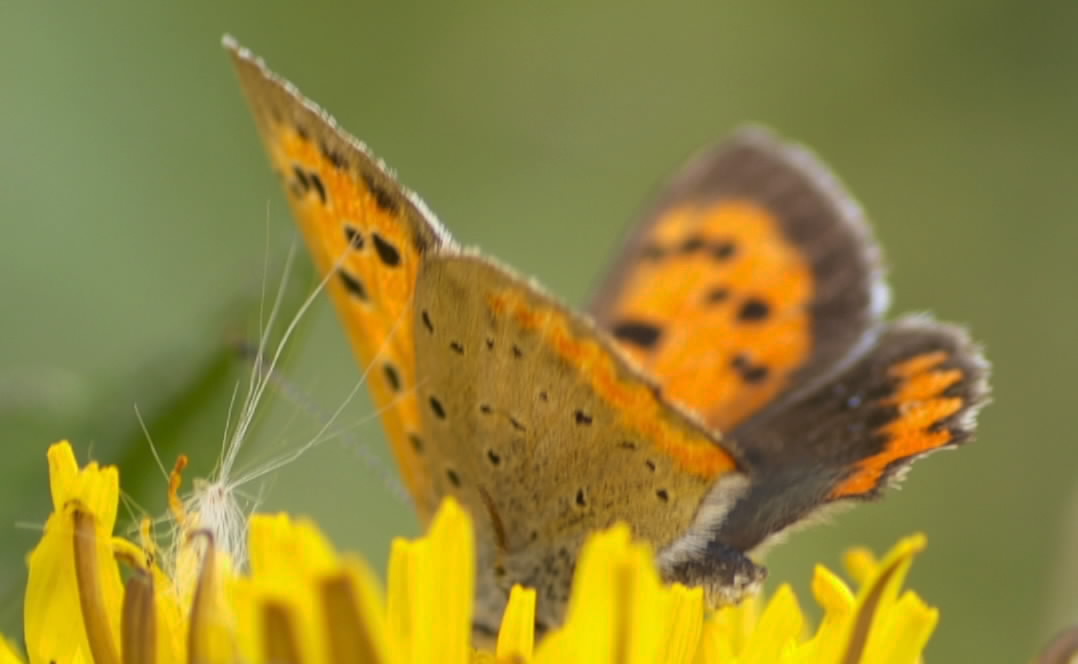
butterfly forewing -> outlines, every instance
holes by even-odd
[[[825,378],[867,340],[887,301],[876,249],[856,205],[821,164],[801,148],[785,145],[762,129],[749,128],[691,161],[670,183],[634,231],[592,305],[598,320],[640,364],[662,384],[665,395],[697,411],[711,426],[727,432],[795,390]]]
[[[279,175],[313,259],[323,275],[329,274],[327,286],[361,366],[369,370],[369,385],[407,485],[422,518],[429,516],[437,505],[417,454],[424,444],[415,392],[415,361],[411,310],[415,284],[426,254],[452,242],[447,233],[412,193],[401,187],[384,166],[363,145],[338,127],[331,117],[266,68],[262,62],[230,41],[226,41],[273,166]]]

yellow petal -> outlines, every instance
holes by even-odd
[[[628,546],[630,535],[627,526],[620,524],[606,531],[592,536],[582,549],[579,557],[566,614],[565,626],[556,633],[557,639],[548,638],[540,645],[537,655],[538,662],[584,662],[598,664],[615,661],[618,638],[625,635],[619,634],[617,593],[620,584],[615,571],[619,553]]]
[[[118,473],[114,467],[99,468],[95,463],[79,470],[69,443],[61,442],[49,448],[50,485],[56,510],[47,520],[42,539],[29,557],[29,575],[24,603],[24,633],[30,662],[69,661],[95,653],[100,657],[116,658],[120,635],[120,623],[123,589],[118,567],[113,556],[111,537],[118,501]],[[92,628],[97,651],[92,651],[87,624]],[[82,553],[76,561],[76,551]]]
[[[832,644],[839,643],[845,637],[847,625],[855,607],[855,597],[847,585],[835,574],[821,565],[816,565],[812,584],[812,590],[817,602],[824,610],[824,616],[816,633],[804,646],[798,654],[806,661],[828,661],[821,656],[820,652],[835,653],[838,649]]]
[[[51,492],[54,512],[59,512],[71,501],[79,501],[86,511],[94,515],[95,522],[99,530],[111,534],[115,526],[119,495],[119,477],[117,469],[112,465],[100,469],[95,461],[80,470],[71,447],[67,440],[51,445],[47,453],[49,466]]]
[[[701,588],[690,589],[676,583],[664,591],[665,599],[664,606],[659,607],[660,614],[657,618],[665,621],[661,634],[658,654],[653,661],[673,664],[692,664],[699,649],[704,620],[704,603],[703,592]]]
[[[411,661],[416,664],[435,662],[450,664],[465,664],[469,661],[475,581],[475,563],[474,538],[471,520],[467,512],[452,499],[447,499],[436,514],[427,535],[414,543],[410,564],[410,606],[405,608],[411,613],[411,624],[418,634],[411,644]]]
[[[251,577],[234,583],[236,618],[248,633],[242,640],[241,650],[259,661],[271,661],[283,658],[287,661],[329,661],[332,649],[370,649],[352,623],[358,620],[357,591],[333,548],[314,524],[306,520],[292,520],[287,514],[255,515],[250,519],[250,550]],[[340,614],[331,616],[327,612],[331,607]]]
[[[848,550],[844,555],[843,562],[847,572],[859,586],[865,585],[872,576],[876,573],[879,563],[874,553],[870,550],[864,547],[855,547]]]
[[[303,579],[309,575],[321,573],[336,567],[338,559],[332,546],[312,522],[305,520],[293,520],[286,514],[256,514],[251,517],[249,543],[251,575],[287,585],[292,581]]]
[[[898,601],[888,616],[885,634],[871,642],[872,650],[866,653],[866,660],[888,664],[918,664],[920,657],[939,620],[939,611],[927,605],[915,593],[907,592]]]
[[[658,575],[651,550],[644,544],[631,542],[628,527],[619,525],[591,537],[583,548],[578,562],[565,625],[547,638],[538,649],[536,662],[571,662],[635,664],[694,662],[703,627],[704,604],[702,590],[690,590],[682,586],[664,587]]]
[[[205,664],[230,664],[236,660],[239,649],[236,638],[237,617],[226,589],[234,586],[234,575],[229,558],[218,552],[212,540],[207,537],[202,557],[203,561],[193,595],[188,622],[189,635],[188,644],[188,660]]]
[[[410,572],[414,565],[414,544],[402,538],[394,538],[391,543],[387,577],[387,635],[401,662],[412,662],[411,644],[417,630],[413,622],[411,606],[412,589],[414,581],[411,577]]]
[[[21,656],[18,650],[14,644],[6,638],[0,635],[0,664],[23,664],[25,660]]]
[[[914,556],[925,548],[926,538],[919,534],[902,539],[874,569],[872,577],[867,579],[859,592],[855,608],[846,628],[844,638],[834,640],[839,647],[837,653],[833,650],[826,654],[836,658],[831,661],[868,661],[861,658],[863,653],[888,651],[894,644],[888,643],[883,630],[876,628],[880,616],[886,617],[892,606],[911,565]]]
[[[526,661],[532,658],[534,647],[534,630],[536,595],[535,590],[514,585],[511,591],[508,603],[502,619],[497,641],[496,654],[498,658],[509,659],[516,657]]]
[[[746,647],[758,620],[760,597],[750,597],[735,606],[724,607],[713,613],[709,620],[705,621],[701,638],[701,653],[698,657],[698,662],[727,662],[735,660]]]
[[[319,592],[322,606],[321,616],[326,628],[327,654],[329,662],[361,662],[373,664],[388,664],[399,661],[388,644],[384,603],[375,576],[366,564],[354,559],[346,563],[342,571],[321,580]]]
[[[741,657],[741,661],[747,664],[766,664],[780,661],[789,656],[796,644],[804,625],[804,618],[792,588],[784,583],[769,600],[751,637]]]

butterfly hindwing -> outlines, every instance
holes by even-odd
[[[423,477],[417,453],[423,444],[415,392],[415,365],[411,309],[416,279],[426,255],[453,241],[414,194],[404,189],[366,147],[337,126],[333,119],[289,84],[269,71],[261,61],[230,40],[226,41],[273,166],[282,179],[291,206],[317,267],[323,275],[335,272],[326,284],[361,366],[370,369],[368,383],[410,492],[423,519],[430,515],[436,506],[428,478]]]
[[[598,320],[662,386],[666,396],[697,411],[713,427],[727,432],[788,394],[791,389],[823,379],[857,347],[864,345],[887,300],[876,249],[859,209],[822,165],[804,149],[784,144],[764,130],[750,127],[690,162],[669,184],[629,238],[622,256],[601,288],[592,308]]]
[[[742,479],[733,454],[703,428],[660,397],[652,384],[626,363],[605,336],[586,320],[556,303],[536,287],[477,255],[441,255],[431,258],[417,285],[416,305],[418,385],[424,421],[432,443],[425,459],[438,492],[455,494],[480,522],[480,587],[489,568],[499,568],[503,587],[519,582],[540,590],[540,616],[554,623],[566,598],[577,549],[588,533],[622,520],[660,552],[692,529],[703,504],[729,498]]]
[[[976,415],[987,399],[988,365],[963,329],[912,315],[885,326],[875,346],[835,378],[766,420],[759,420],[737,430],[738,443],[745,452],[753,486],[723,524],[718,538],[741,551],[750,550],[786,527],[805,518],[820,507],[844,499],[873,499],[902,476],[912,462],[931,452],[960,445],[972,436]]]

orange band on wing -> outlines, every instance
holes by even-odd
[[[517,292],[505,291],[490,297],[489,305],[495,313],[511,316],[522,328],[539,333],[545,343],[571,366],[581,371],[599,397],[614,405],[627,425],[672,458],[687,472],[702,477],[711,478],[735,469],[737,465],[729,454],[708,437],[686,435],[686,431],[672,427],[665,423],[660,403],[652,389],[641,381],[629,382],[619,378],[617,365],[610,351],[594,340],[579,340],[572,333],[563,314],[553,310],[533,309]]]
[[[936,351],[912,357],[890,368],[889,375],[900,380],[894,394],[881,401],[881,405],[895,407],[898,417],[877,431],[887,438],[884,451],[860,462],[855,473],[832,491],[830,499],[869,493],[877,488],[891,464],[947,445],[954,438],[951,430],[937,425],[960,411],[966,404],[964,398],[942,396],[948,389],[962,381],[965,376],[961,369],[936,369],[950,357],[946,351]]]

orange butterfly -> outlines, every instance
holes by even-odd
[[[587,316],[571,311],[526,279],[473,251],[462,250],[416,196],[402,187],[383,164],[323,112],[236,43],[226,39],[274,167],[280,175],[315,262],[323,272],[335,271],[329,289],[361,365],[377,367],[369,384],[420,517],[428,518],[444,496],[453,495],[470,510],[477,526],[478,574],[476,631],[494,634],[510,587],[516,582],[539,589],[538,628],[560,622],[578,549],[589,532],[621,520],[654,546],[665,578],[704,587],[712,604],[733,602],[759,586],[765,571],[747,555],[783,530],[833,503],[878,496],[916,457],[968,440],[987,391],[985,361],[962,330],[917,316],[883,323],[888,297],[876,246],[857,206],[814,156],[759,129],[746,129],[690,162],[640,221]]]

